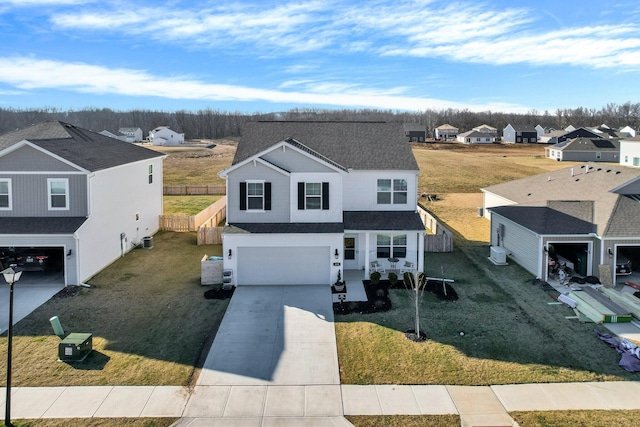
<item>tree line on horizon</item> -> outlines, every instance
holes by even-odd
[[[175,112],[144,110],[119,111],[106,108],[87,108],[79,110],[63,110],[49,107],[34,109],[0,108],[0,134],[23,128],[48,120],[58,120],[98,132],[105,130],[115,133],[122,127],[140,127],[146,137],[149,131],[159,126],[167,126],[178,132],[185,132],[185,139],[214,139],[239,137],[241,127],[245,122],[260,120],[310,120],[333,121],[384,121],[422,124],[426,127],[428,135],[433,136],[435,128],[443,124],[450,124],[463,132],[483,124],[491,125],[500,131],[509,124],[535,126],[539,124],[546,128],[563,129],[569,125],[576,127],[606,125],[612,128],[630,126],[636,130],[640,129],[640,103],[627,102],[623,104],[610,103],[599,109],[582,107],[558,109],[554,112],[531,110],[526,113],[510,113],[486,111],[474,112],[467,109],[428,109],[422,112],[407,112],[373,109],[339,109],[295,108],[285,112],[253,113],[230,112],[207,108],[195,111],[180,110]]]

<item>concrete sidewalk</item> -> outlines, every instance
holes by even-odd
[[[341,419],[343,415],[380,415],[459,414],[463,426],[513,425],[508,411],[536,411],[601,409],[640,410],[640,381],[631,382],[563,383],[484,386],[406,385],[316,385],[306,386],[244,385],[196,386],[193,390],[183,387],[138,387],[116,386],[90,387],[47,387],[31,388],[17,387],[12,390],[12,419],[118,417],[183,417],[177,425],[194,426],[205,425],[202,420],[218,420],[215,425],[238,426],[258,426],[279,425],[346,426]],[[0,389],[0,412],[4,418],[4,389]]]

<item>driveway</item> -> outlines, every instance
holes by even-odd
[[[23,272],[21,279],[14,286],[14,306],[13,321],[14,325],[52,297],[57,293],[64,288],[64,280],[62,273],[45,275],[38,272]],[[0,333],[4,333],[8,328],[9,306],[9,287],[4,280],[4,278],[0,277]]]
[[[236,288],[198,380],[197,385],[339,385],[339,375],[331,291],[329,286],[270,286],[243,286]]]

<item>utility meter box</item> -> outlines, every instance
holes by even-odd
[[[92,350],[92,333],[71,333],[59,343],[58,354],[59,361],[83,361],[89,354]]]

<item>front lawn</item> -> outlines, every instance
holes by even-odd
[[[155,235],[152,249],[135,249],[119,259],[88,281],[92,288],[70,287],[37,309],[15,326],[13,346],[13,386],[153,385],[190,385],[225,312],[229,300],[208,300],[203,295],[208,288],[200,285],[200,260],[204,254],[221,255],[221,245],[197,246],[195,233],[160,232]],[[93,332],[93,351],[83,363],[64,363],[57,360],[59,339],[53,332],[48,319],[58,315],[66,332]],[[6,335],[0,338],[0,372],[6,369]]]
[[[405,290],[390,290],[392,309],[384,313],[336,315],[336,331],[342,384],[432,384],[477,385],[553,382],[629,380],[637,379],[637,374],[628,373],[618,366],[619,355],[595,337],[592,325],[564,318],[574,314],[567,306],[547,304],[553,301],[543,289],[529,281],[532,277],[517,265],[495,266],[488,261],[488,246],[470,246],[463,252],[440,254],[426,253],[425,264],[428,275],[455,279],[454,287],[461,299],[451,302],[438,300],[433,294],[425,293],[421,307],[421,325],[428,338],[427,342],[415,343],[405,338],[404,331],[413,328],[414,308]]]

